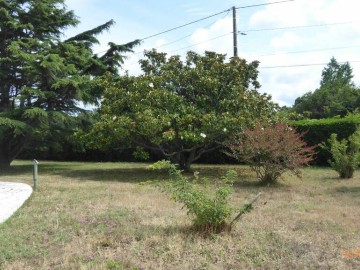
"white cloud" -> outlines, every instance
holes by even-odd
[[[307,92],[315,90],[318,86],[318,81],[320,77],[321,73],[321,67],[316,66],[316,67],[288,68],[278,68],[275,73],[274,70],[269,70],[261,69],[261,73],[259,77],[259,81],[263,86],[260,90],[272,95],[274,101],[278,103],[282,106],[284,105],[289,106],[293,104],[295,99],[300,96]]]
[[[358,0],[332,0],[330,1],[321,1],[323,2],[327,2],[323,4],[321,9],[316,10],[314,17],[320,21],[328,23],[331,23],[335,21],[357,21],[359,16],[358,7]]]
[[[302,25],[308,21],[308,10],[312,10],[315,6],[319,5],[319,2],[324,2],[320,0],[315,1],[297,1],[286,3],[279,4],[275,5],[269,5],[252,15],[249,23],[250,27],[280,27],[285,26],[289,24],[289,22],[294,25]],[[272,2],[271,0],[267,2]]]
[[[210,51],[215,51],[219,53],[224,53],[230,55],[232,51],[232,43],[233,45],[232,36],[232,19],[228,17],[217,21],[212,25],[208,28],[199,28],[195,31],[191,37],[191,42],[196,45],[195,47],[198,52],[203,53],[205,50]]]
[[[295,46],[301,43],[301,39],[299,36],[292,32],[284,32],[280,37],[276,37],[274,38],[270,41],[270,45],[275,48],[285,48]]]
[[[271,94],[273,98],[273,100],[281,105],[285,105],[289,106],[293,104],[294,100],[298,97],[310,91],[314,91],[319,85],[321,74],[322,66],[287,67],[286,66],[292,65],[294,63],[302,63],[302,55],[279,54],[261,59],[259,80],[262,85],[261,91]],[[313,55],[313,62],[325,62],[322,55]],[[279,67],[277,68],[261,68],[263,67]]]
[[[157,41],[156,39],[155,46],[156,47],[160,47],[164,45],[165,43],[166,45],[166,40],[164,39],[158,39]]]
[[[259,37],[249,33],[248,38],[251,37],[261,41],[261,49],[276,55],[260,56],[264,53],[254,52],[247,53],[247,58],[260,60],[260,67],[270,66],[306,65],[302,67],[296,67],[265,69],[260,69],[259,80],[263,86],[261,90],[272,94],[274,100],[282,105],[292,105],[295,99],[309,91],[313,91],[319,86],[322,70],[333,55],[339,62],[344,61],[360,60],[358,48],[330,49],[331,48],[360,45],[360,23],[356,23],[358,15],[357,9],[358,3],[353,0],[320,0],[314,1],[304,0],[275,5],[270,5],[253,14],[249,19],[249,29],[264,28],[279,28],[293,26],[306,26],[320,24],[330,24],[342,22],[353,22],[348,24],[296,29],[292,31],[282,30],[259,32]],[[352,63],[356,83],[360,75],[360,67]],[[302,53],[285,53],[297,51],[309,51]],[[326,63],[316,67],[310,64]],[[319,50],[313,52],[310,50]]]
[[[186,9],[185,12],[192,16],[197,17],[203,16],[207,16],[209,14],[207,10],[203,8],[195,7],[190,7]]]
[[[193,35],[192,36],[192,41],[196,44],[197,48],[204,50],[210,47],[210,42],[208,41],[209,37],[209,31],[201,28],[202,29],[197,29]]]

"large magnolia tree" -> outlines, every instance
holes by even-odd
[[[70,27],[76,26],[79,22],[72,11],[67,10],[63,0],[0,0],[0,169],[9,166],[11,162],[21,151],[26,143],[35,136],[43,140],[46,133],[49,138],[52,132],[62,132],[71,121],[71,117],[81,110],[78,106],[78,101],[95,102],[101,93],[101,89],[94,78],[107,72],[115,74],[123,59],[123,53],[131,50],[139,41],[135,41],[124,45],[109,44],[110,48],[104,55],[98,56],[92,52],[92,46],[98,42],[96,36],[111,27],[115,23],[111,21],[92,29],[65,40],[62,39],[64,31]]]
[[[242,131],[244,127],[251,126],[256,122],[268,121],[274,116],[275,106],[270,100],[270,96],[259,93],[256,89],[260,87],[257,80],[258,72],[258,62],[247,63],[244,59],[233,58],[227,63],[225,55],[209,52],[202,56],[193,52],[188,52],[184,62],[177,56],[167,57],[165,53],[159,53],[154,50],[145,52],[146,59],[140,61],[143,73],[139,76],[108,77],[102,82],[105,89],[100,111],[101,119],[94,127],[91,133],[83,136],[87,140],[91,138],[92,147],[105,147],[118,148],[138,146],[142,149],[156,151],[179,165],[181,169],[188,171],[192,163],[198,159],[202,154],[218,149],[223,141],[233,134]]]

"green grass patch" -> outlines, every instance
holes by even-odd
[[[206,239],[189,231],[191,223],[184,209],[150,184],[140,184],[148,181],[159,180],[168,181],[169,177],[164,173],[146,170],[146,163],[92,163],[70,162],[39,162],[39,188],[16,214],[0,226],[0,269],[209,269],[356,269],[360,258],[346,258],[344,250],[356,251],[360,249],[360,229],[358,225],[360,218],[360,179],[356,171],[354,179],[338,180],[336,172],[326,168],[305,168],[302,180],[286,174],[278,186],[259,186],[256,177],[247,166],[194,165],[194,169],[211,181],[218,178],[230,169],[236,170],[239,176],[234,183],[234,193],[230,199],[233,205],[240,207],[249,196],[260,191],[264,193],[255,204],[253,211],[245,215],[231,233],[223,233]],[[15,161],[10,171],[0,176],[0,181],[22,182],[32,184],[31,161]]]

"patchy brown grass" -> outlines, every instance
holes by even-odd
[[[235,185],[235,193],[231,199],[234,205],[240,207],[246,198],[259,191],[263,192],[253,211],[245,215],[232,232],[205,238],[188,230],[190,222],[184,209],[151,185],[141,183],[148,180],[167,179],[167,175],[145,170],[146,164],[116,163],[76,163],[40,162],[39,167],[39,188],[19,211],[6,222],[0,225],[0,269],[200,269],[359,269],[360,257],[356,255],[360,248],[360,178],[356,173],[353,179],[339,180],[336,173],[329,169],[305,168],[303,180],[287,175],[277,186],[263,187],[258,185],[252,172],[245,166],[212,166],[198,165],[194,168],[202,175],[212,178],[219,177],[226,169],[235,168],[240,176]],[[0,176],[0,181],[8,181],[32,183],[31,162],[16,162],[10,172]]]

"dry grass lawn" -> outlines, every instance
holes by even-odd
[[[215,166],[196,165],[196,170],[211,179],[219,176],[229,168],[237,169],[239,176],[231,201],[239,208],[247,198],[259,191],[263,192],[252,211],[244,216],[232,232],[205,238],[188,230],[190,223],[185,210],[153,186],[141,182],[158,179],[167,179],[166,174],[146,170],[146,164],[119,163],[78,163],[40,162],[39,167],[39,188],[16,214],[6,222],[0,225],[0,269],[185,269],[360,269],[360,176],[358,171],[351,180],[339,180],[336,173],[326,168],[305,168],[302,181],[287,174],[278,186],[268,187],[258,186],[253,173],[245,166]],[[16,161],[11,172],[0,175],[0,181],[11,181],[32,184],[31,162]]]

